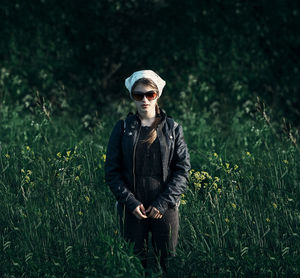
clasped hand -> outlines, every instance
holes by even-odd
[[[157,219],[162,218],[162,215],[159,210],[152,206],[149,206],[147,210],[146,211],[142,203],[141,205],[137,206],[133,212],[133,213],[138,219],[153,218]]]

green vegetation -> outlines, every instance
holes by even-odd
[[[37,0],[25,1],[12,0],[0,2],[1,31],[0,52],[0,237],[2,245],[0,255],[0,277],[141,277],[143,267],[133,253],[133,246],[122,239],[119,234],[114,197],[104,182],[104,168],[106,146],[113,124],[135,108],[128,98],[123,81],[136,70],[151,69],[158,73],[167,83],[159,104],[166,112],[183,125],[185,138],[190,151],[192,168],[190,184],[180,207],[181,226],[177,257],[171,261],[169,277],[234,276],[298,276],[300,271],[300,231],[299,117],[300,113],[299,74],[299,4],[295,1],[276,0],[252,1],[146,0],[100,0],[83,1]]]
[[[22,108],[1,105],[0,162],[1,233],[2,251],[0,255],[2,277],[106,277],[141,277],[142,267],[138,259],[133,254],[133,246],[122,239],[119,234],[114,197],[104,182],[103,170],[106,145],[113,121],[104,117],[100,118],[93,128],[87,129],[87,124],[75,118],[49,117],[38,107],[33,114],[24,112]],[[253,274],[286,276],[300,274],[299,233],[300,224],[299,203],[300,198],[299,177],[299,149],[290,139],[297,139],[292,129],[289,138],[286,133],[279,133],[270,122],[265,121],[268,113],[250,112],[246,109],[226,115],[230,121],[226,125],[210,112],[196,114],[174,116],[184,127],[185,136],[191,154],[192,168],[188,191],[184,194],[180,208],[181,227],[177,255],[171,262],[170,277],[198,277],[216,274],[243,276]]]
[[[70,0],[36,0],[26,1],[13,0],[0,2],[0,15],[2,19],[0,47],[0,98],[11,104],[18,102],[29,106],[35,103],[34,99],[37,92],[46,100],[50,109],[58,113],[65,111],[79,114],[83,117],[87,113],[109,114],[111,108],[107,103],[119,104],[125,94],[124,79],[137,70],[150,68],[159,74],[168,82],[164,92],[165,106],[173,110],[182,103],[177,97],[182,92],[186,94],[186,100],[201,110],[216,101],[222,103],[220,109],[225,112],[258,96],[276,112],[275,117],[279,119],[284,116],[295,125],[299,125],[299,63],[299,6],[297,1],[275,0],[240,1],[234,0],[223,1],[175,0],[149,0],[145,1],[131,0],[91,0],[86,2]]]

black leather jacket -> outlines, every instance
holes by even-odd
[[[132,212],[141,202],[135,198],[135,190],[137,185],[135,183],[135,157],[136,145],[140,131],[141,123],[140,119],[137,114],[129,113],[125,121],[119,120],[115,125],[113,129],[108,143],[105,166],[105,179],[111,190],[115,196],[118,202],[118,206],[125,205],[128,210]],[[188,184],[188,176],[190,168],[190,158],[187,146],[184,139],[182,126],[176,123],[172,118],[167,116],[164,110],[160,109],[162,119],[157,128],[157,135],[160,143],[163,172],[163,182],[164,190],[151,205],[158,209],[163,215],[168,208],[172,208],[180,205],[181,194],[185,192]]]

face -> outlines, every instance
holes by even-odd
[[[145,113],[156,110],[155,109],[155,105],[157,101],[158,97],[156,99],[152,100],[148,100],[144,94],[143,100],[139,101],[134,100],[136,107],[139,113]],[[144,93],[149,91],[153,91],[154,89],[148,85],[138,84],[134,89],[132,92],[142,92]]]

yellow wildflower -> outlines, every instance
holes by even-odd
[[[27,174],[25,177],[26,184],[27,183],[31,182],[30,181],[30,178]]]
[[[23,169],[21,169],[21,173],[25,174],[25,170]]]
[[[206,176],[208,175],[208,172],[204,171],[201,171],[202,174]]]
[[[276,208],[277,210],[277,206],[278,207],[276,203],[273,202],[272,204],[275,210]]]
[[[230,165],[228,164],[230,163],[225,163],[227,169],[228,169]]]
[[[186,204],[186,200],[181,199],[180,202],[183,206],[184,205]]]
[[[83,212],[81,210],[77,213],[81,216],[83,215]]]
[[[79,180],[79,176],[76,176],[75,179],[76,182],[80,181]]]
[[[106,154],[103,154],[102,157],[102,159],[105,163],[106,159]]]
[[[6,152],[5,156],[8,160],[10,157],[11,156],[7,153]]]
[[[222,192],[221,188],[218,188],[217,190],[219,194]]]
[[[209,174],[208,172],[204,171],[200,172],[206,177],[210,179],[212,179],[212,178]]]
[[[231,221],[227,218],[225,218],[225,222],[228,223]]]
[[[246,155],[251,156],[250,151],[249,153],[247,150]]]
[[[197,189],[201,188],[201,183],[199,182],[195,182],[194,185],[195,185]]]
[[[184,192],[183,194],[182,192],[181,197],[184,198],[185,196]]]
[[[30,147],[28,146],[26,146],[26,150],[30,151]]]
[[[85,196],[86,201],[89,202],[90,200],[89,196]]]
[[[213,185],[214,189],[217,189],[218,187],[217,183],[214,182],[212,185]]]
[[[218,157],[218,154],[215,152],[213,155],[216,157]]]
[[[219,177],[215,177],[215,182],[219,182],[220,180],[220,178]]]
[[[237,207],[235,203],[231,203],[232,206],[235,210],[236,208]]]
[[[234,170],[237,170],[238,169],[238,165],[235,164],[234,166]]]
[[[61,158],[62,157],[61,152],[58,152],[57,155],[57,157]]]
[[[194,176],[197,180],[201,180],[201,175],[199,171],[198,171],[194,173]]]
[[[268,222],[272,221],[268,218],[266,218],[266,222],[270,223]]]
[[[286,164],[288,164],[288,160],[284,160],[282,161]]]
[[[32,171],[31,170],[27,170],[27,175],[31,175],[32,173]]]
[[[70,149],[69,151],[65,152],[67,153],[67,157],[69,157],[71,153]]]

